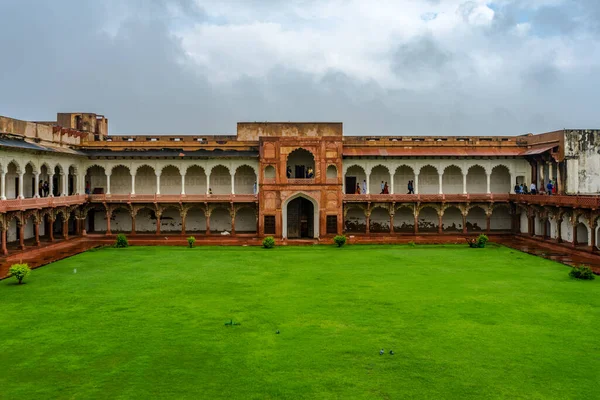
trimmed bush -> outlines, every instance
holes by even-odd
[[[347,240],[346,236],[342,235],[336,235],[333,240],[337,247],[341,247],[344,246]]]
[[[187,238],[187,240],[189,248],[193,248],[194,244],[196,240],[195,237],[191,236]]]
[[[271,236],[267,236],[269,237],[264,238],[262,242],[262,246],[267,249],[273,248],[275,245],[275,241],[273,237]]]
[[[583,265],[579,265],[581,266],[577,266],[573,267],[569,273],[569,276],[575,279],[586,280],[591,280],[595,279],[595,275],[594,275],[592,270],[589,266]]]
[[[480,248],[484,248],[489,240],[487,236],[483,234],[482,234],[478,236],[477,242]]]
[[[408,245],[411,247],[416,247],[416,243],[414,241],[410,241],[409,243],[408,241]]]
[[[128,241],[125,235],[123,234],[118,234],[116,238],[116,241],[114,247],[119,248],[125,248],[129,246]]]
[[[29,264],[15,264],[10,267],[9,272],[9,276],[17,278],[18,284],[22,284],[23,279],[30,274],[31,270],[28,265]]]

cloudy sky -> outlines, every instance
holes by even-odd
[[[0,0],[0,115],[29,120],[54,120],[56,112],[83,111],[107,115],[111,133],[175,133],[234,134],[236,121],[342,121],[348,135],[460,135],[512,135],[569,128],[600,128],[600,0],[362,0],[218,0]]]

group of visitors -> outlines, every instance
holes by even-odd
[[[38,190],[40,198],[41,197],[48,197],[50,193],[50,189],[49,182],[47,181],[40,181]]]
[[[532,183],[528,189],[527,185],[524,183],[514,185],[514,190],[516,194],[530,194],[534,195],[543,193],[539,191],[535,183]],[[557,195],[557,186],[556,181],[549,180],[546,186],[546,195]]]

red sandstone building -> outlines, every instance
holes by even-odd
[[[0,223],[3,255],[41,245],[42,241],[56,241],[84,235],[100,238],[120,232],[166,238],[172,235],[194,235],[198,239],[246,242],[270,235],[282,240],[306,239],[321,240],[340,234],[355,236],[355,240],[393,241],[397,237],[478,234],[527,235],[592,251],[598,250],[598,215],[600,183],[600,130],[562,130],[545,134],[495,137],[427,136],[343,136],[342,123],[238,123],[237,135],[217,136],[204,135],[108,136],[108,120],[100,115],[85,113],[58,114],[56,122],[26,122],[0,116]],[[536,185],[541,195],[515,195],[515,184]],[[554,196],[545,192],[549,179],[556,185]],[[408,194],[408,181],[414,181],[414,194]]]

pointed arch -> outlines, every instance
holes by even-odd
[[[284,239],[288,238],[288,233],[289,223],[295,221],[288,221],[288,209],[290,205],[294,200],[299,199],[303,199],[309,202],[312,206],[312,225],[313,229],[312,236],[314,238],[319,238],[319,202],[314,198],[308,194],[304,192],[298,192],[284,200],[282,205],[283,225],[283,229],[282,236]],[[309,236],[310,234],[310,222],[311,215],[308,215],[309,221]]]

